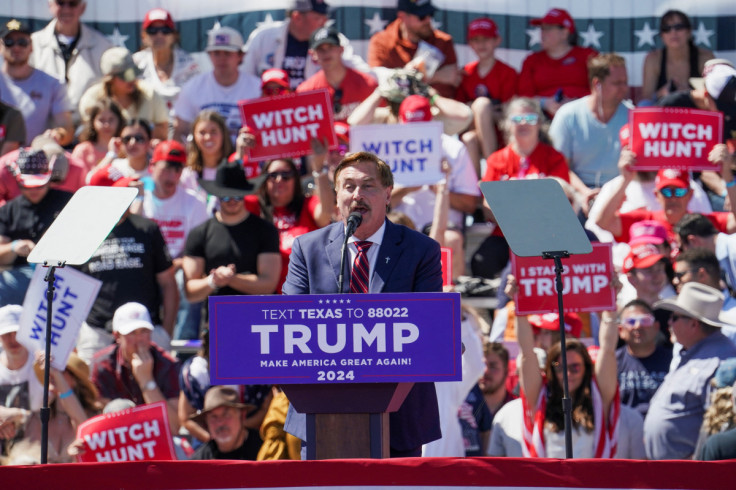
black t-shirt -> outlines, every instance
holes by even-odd
[[[237,273],[257,273],[257,263],[258,255],[264,253],[272,253],[279,254],[279,237],[278,232],[274,225],[251,213],[244,221],[234,225],[226,225],[213,218],[203,223],[191,230],[187,238],[184,254],[193,257],[205,258],[205,273],[220,266],[226,266],[231,263],[235,265]],[[238,295],[243,293],[229,287],[218,290],[217,295]]]
[[[27,239],[37,243],[72,197],[72,193],[54,189],[49,189],[46,195],[37,204],[33,204],[21,194],[0,207],[0,235],[9,238],[10,240]],[[17,256],[13,263],[14,267],[22,266],[27,264],[26,257]]]
[[[291,90],[295,90],[299,84],[305,80],[305,69],[309,47],[309,41],[300,41],[296,39],[290,34],[288,34],[282,69],[288,73],[289,77]]]
[[[658,345],[654,352],[646,358],[638,358],[631,355],[625,346],[620,348],[616,352],[618,378],[621,403],[631,407],[640,412],[642,416],[646,416],[651,398],[662,383],[669,369],[672,358],[672,350],[662,346]]]
[[[111,322],[115,309],[128,302],[139,302],[148,308],[153,324],[161,324],[159,312],[161,301],[160,289],[156,275],[172,267],[172,261],[160,229],[154,221],[131,213],[122,224],[116,226],[95,252],[89,261],[80,267],[81,271],[104,282],[87,319],[87,323],[93,327],[111,329]]]
[[[215,441],[211,440],[207,443],[199,447],[190,458],[190,460],[250,460],[255,461],[263,441],[261,439],[258,431],[251,429],[247,429],[248,435],[242,445],[238,448],[229,452],[221,452],[217,447]]]

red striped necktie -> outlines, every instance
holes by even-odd
[[[351,274],[350,285],[350,293],[367,293],[369,289],[369,274],[370,266],[367,253],[373,242],[367,241],[356,241],[355,244],[358,252],[355,258]]]

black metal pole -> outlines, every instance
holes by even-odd
[[[64,263],[58,262],[56,266],[50,266],[45,261],[43,267],[48,267],[48,271],[44,279],[47,283],[47,291],[46,295],[47,303],[46,335],[45,342],[44,377],[43,403],[40,414],[42,424],[41,447],[41,464],[47,464],[48,448],[48,429],[50,417],[50,412],[48,399],[49,397],[50,371],[51,345],[51,333],[53,313],[53,306],[55,275],[55,268],[64,268]]]
[[[565,424],[564,428],[565,434],[565,448],[566,458],[570,460],[573,456],[572,451],[572,404],[569,392],[566,352],[566,340],[564,324],[563,291],[562,273],[564,269],[562,265],[561,258],[569,258],[569,253],[565,251],[559,252],[543,252],[543,258],[547,259],[552,258],[555,264],[556,286],[558,301],[558,324],[561,336],[560,340],[561,344],[561,358],[563,378],[563,397],[562,402]]]

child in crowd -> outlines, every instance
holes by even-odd
[[[79,138],[81,142],[75,146],[72,155],[84,163],[87,172],[93,169],[106,155],[112,138],[120,136],[124,123],[124,119],[118,105],[109,98],[100,100],[92,106]]]

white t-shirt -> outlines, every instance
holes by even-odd
[[[173,196],[167,199],[160,199],[150,191],[145,191],[143,203],[143,216],[154,220],[159,226],[172,257],[176,258],[181,256],[188,233],[195,227],[208,219],[205,200],[194,191],[179,186]]]
[[[450,192],[475,196],[480,196],[480,190],[478,184],[478,177],[464,144],[455,138],[442,133],[441,137],[442,149],[442,155],[452,167],[449,184]],[[395,210],[406,214],[414,223],[417,230],[422,231],[425,225],[430,224],[433,220],[434,209],[436,194],[427,185],[422,188],[403,197],[401,202],[396,206]],[[448,215],[448,223],[457,228],[462,228],[463,213],[457,210],[450,209]]]
[[[258,98],[261,94],[261,82],[259,77],[240,72],[237,82],[225,88],[215,80],[213,72],[209,71],[198,75],[189,80],[182,88],[174,107],[174,112],[177,118],[190,123],[193,122],[199,112],[206,109],[215,110],[225,118],[233,141],[242,125],[242,121],[238,105],[238,101]]]
[[[11,406],[28,409],[35,412],[41,409],[43,401],[43,386],[37,378],[33,369],[34,359],[33,353],[29,352],[28,359],[24,366],[17,370],[9,370],[4,363],[6,354],[4,352],[0,354],[0,378],[0,405]],[[21,397],[20,404],[13,403],[13,399]],[[30,401],[30,407],[26,405],[25,401]]]

